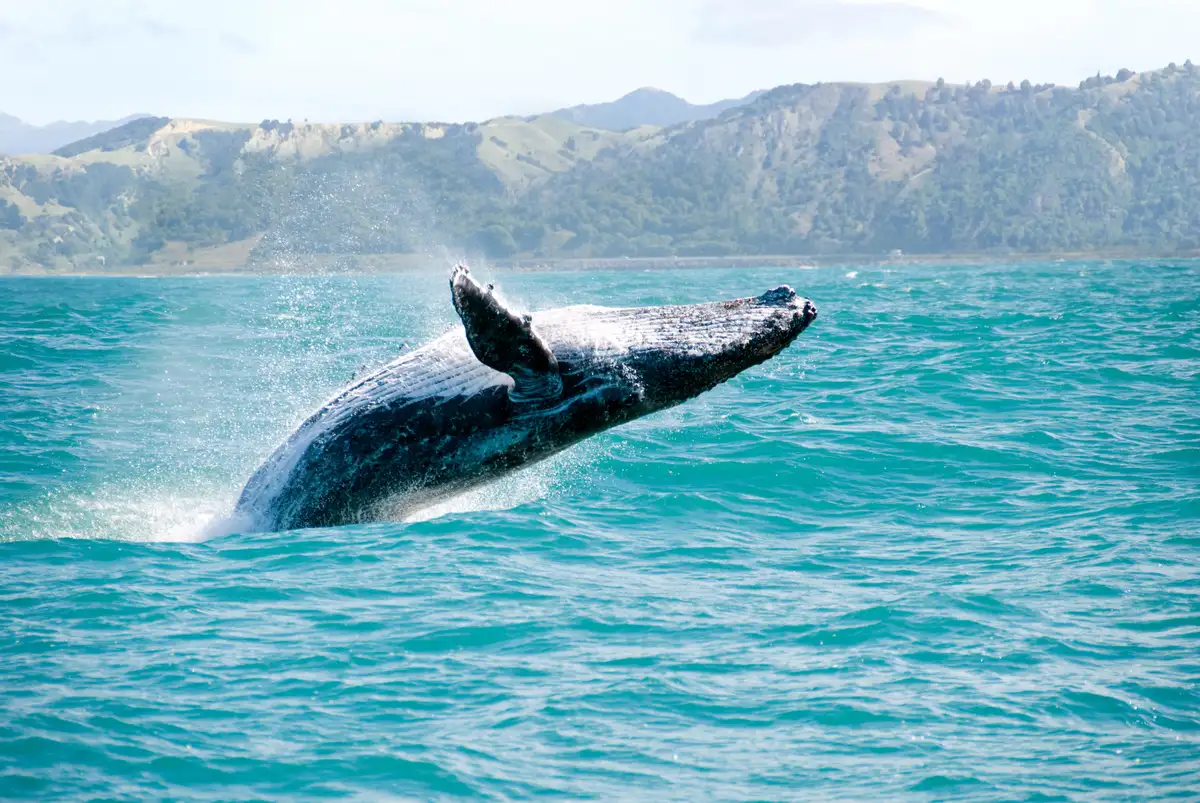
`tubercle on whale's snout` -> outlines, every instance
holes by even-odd
[[[793,288],[785,284],[763,293],[757,299],[761,303],[776,305],[780,306],[789,304],[797,298],[797,294]]]
[[[798,332],[802,332],[806,328],[818,317],[818,311],[816,305],[809,299],[800,297],[793,288],[787,285],[782,285],[764,293],[756,299],[758,303],[771,306],[791,308],[793,312],[792,321]]]

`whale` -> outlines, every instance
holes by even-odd
[[[774,357],[790,345],[817,317],[816,305],[784,284],[754,297],[704,303],[624,308],[580,305],[526,313],[515,308],[490,284],[480,284],[461,263],[450,272],[451,301],[463,324],[347,386],[303,422],[254,472],[241,492],[235,511],[247,531],[266,532],[399,520],[411,512],[554,455],[600,432],[685,402]]]

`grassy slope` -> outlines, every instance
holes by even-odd
[[[569,170],[581,161],[589,161],[606,148],[629,148],[643,142],[658,130],[652,127],[644,127],[624,133],[588,128],[556,116],[544,115],[528,120],[517,117],[498,118],[480,125],[481,137],[477,152],[481,161],[496,173],[508,186],[520,189],[547,178],[552,174]]]
[[[369,153],[415,131],[428,141],[445,137],[447,127],[436,124],[388,123],[326,124],[317,123],[255,125],[171,118],[130,138],[117,129],[63,150],[71,156],[45,155],[0,158],[0,199],[14,204],[25,218],[37,224],[29,231],[0,233],[0,271],[28,268],[46,270],[96,269],[95,256],[46,258],[47,248],[54,249],[65,235],[87,231],[89,237],[127,247],[145,227],[144,221],[116,220],[103,211],[63,218],[72,210],[53,199],[38,200],[35,193],[22,191],[12,179],[12,172],[29,168],[45,181],[64,181],[86,177],[95,164],[128,168],[133,175],[123,200],[132,202],[148,181],[195,192],[211,176],[205,136],[222,135],[242,138],[241,156],[264,157],[281,165],[301,164],[332,155]],[[655,129],[641,129],[623,134],[587,128],[547,115],[527,121],[515,118],[500,118],[479,125],[477,158],[515,192],[595,156],[602,149],[636,145],[654,133]],[[232,259],[244,261],[257,236],[235,246],[208,247],[176,243],[151,258],[152,265],[210,264],[214,267],[227,267]],[[39,246],[42,250],[41,266],[35,264]],[[95,229],[107,228],[103,237]]]
[[[1087,246],[1088,238],[1114,240],[1115,208],[1151,217],[1163,202],[1152,196],[1165,177],[1191,175],[1164,162],[1173,147],[1128,121],[1127,109],[1162,101],[1163,84],[1181,80],[1178,72],[1143,74],[1076,93],[1084,108],[1054,111],[1052,90],[1009,91],[1000,86],[967,88],[913,81],[780,87],[717,118],[661,130],[651,126],[623,133],[585,127],[548,114],[530,120],[508,117],[470,126],[405,123],[309,124],[266,122],[258,126],[187,119],[161,120],[151,127],[144,120],[65,149],[62,156],[0,158],[0,200],[13,203],[29,223],[19,233],[0,230],[0,270],[40,263],[53,270],[93,267],[96,255],[115,256],[131,249],[139,237],[163,229],[161,197],[198,194],[246,165],[267,164],[275,173],[293,173],[319,163],[333,181],[356,181],[371,165],[384,164],[370,179],[385,182],[436,161],[440,191],[455,193],[449,214],[470,219],[462,229],[513,231],[528,223],[546,229],[537,250],[517,244],[517,251],[532,255],[586,258],[673,252],[707,254],[714,240],[726,248],[752,242],[771,253],[793,253],[814,243],[822,251],[867,252],[915,232],[953,244],[943,250],[974,250],[979,242],[1043,251],[1062,220],[1095,222],[1069,240],[1070,248]],[[215,266],[245,257],[250,245],[171,242],[151,249],[152,264],[175,265],[211,259]],[[414,143],[453,140],[473,150],[474,167]],[[469,171],[482,169],[498,178],[505,198],[487,200]],[[1166,109],[1168,134],[1182,106]],[[1137,112],[1157,126],[1160,110]],[[1147,100],[1146,86],[1159,85],[1158,101]],[[465,169],[461,181],[449,183],[447,173]],[[1190,147],[1183,138],[1180,159],[1187,161]]]

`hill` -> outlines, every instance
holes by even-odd
[[[146,115],[134,115],[115,121],[76,122],[59,121],[43,126],[35,126],[24,122],[16,117],[0,112],[0,154],[17,154],[48,153],[63,146],[124,124]]]
[[[410,123],[302,124],[265,120],[256,125],[159,118],[141,119],[42,156],[0,157],[0,272],[25,269],[92,270],[124,264],[142,264],[163,253],[189,252],[252,239],[261,243],[255,255],[405,252],[446,243],[486,243],[487,226],[478,222],[537,185],[605,151],[634,148],[656,133],[651,127],[624,133],[585,128],[548,115],[530,121],[504,117],[482,124],[455,125]]]
[[[706,105],[695,105],[669,92],[652,88],[640,88],[612,102],[589,105],[579,105],[555,111],[552,115],[586,126],[617,131],[624,131],[647,125],[663,127],[716,117],[727,110],[747,103],[763,93],[756,92],[739,99],[729,99]]]
[[[664,128],[642,127],[624,133],[584,126],[554,115],[462,125],[426,123],[306,124],[272,121],[244,125],[185,120],[138,121],[48,156],[0,159],[0,270],[75,270],[167,260],[194,261],[208,249],[226,249],[257,264],[315,254],[351,260],[374,254],[421,253],[445,246],[498,258],[591,257],[752,254],[982,253],[997,254],[1106,251],[1189,253],[1200,248],[1200,72],[1190,64],[1152,72],[1090,78],[1076,87],[934,83],[790,85],[776,88],[717,117]]]

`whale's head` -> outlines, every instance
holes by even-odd
[[[558,361],[569,391],[573,388],[586,389],[602,379],[610,388],[636,400],[636,415],[684,402],[771,358],[790,345],[817,317],[817,307],[785,284],[755,297],[689,305],[630,308],[572,307],[534,314],[533,322]]]

